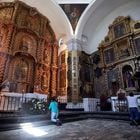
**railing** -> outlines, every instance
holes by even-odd
[[[22,108],[26,106],[24,105],[30,104],[32,100],[32,102],[36,99],[34,98],[30,98],[25,96],[21,94],[22,95],[18,97],[12,96],[4,96],[0,95],[0,112],[20,112],[21,110],[24,111],[22,110],[26,108]],[[76,103],[78,104],[71,103],[67,103],[67,99],[65,99],[59,98],[58,101],[60,110],[69,109],[83,109],[83,103]],[[47,104],[47,99],[43,99],[43,98],[41,99],[37,99],[42,102],[46,102]],[[30,100],[30,103],[29,102]],[[35,105],[35,102],[34,103]]]
[[[115,112],[128,112],[128,107],[127,100],[123,100],[113,99],[114,103]]]
[[[3,112],[14,112],[19,111],[23,109],[23,105],[28,104],[30,100],[31,101],[34,101],[35,98],[31,98],[22,96],[18,97],[10,96],[1,96],[0,94],[0,111]],[[38,101],[43,102],[47,102],[46,99],[38,99]]]
[[[12,97],[0,96],[0,111],[16,111],[20,109],[22,105],[23,101],[21,100],[24,100],[19,97]]]
[[[17,112],[24,111],[25,107],[28,109],[28,104],[29,106],[32,101],[33,105],[32,108],[36,108],[41,110],[42,105],[40,102],[40,106],[38,103],[34,102],[35,98],[25,97],[27,96],[22,96],[22,93],[21,96],[17,97],[13,96],[4,96],[0,95],[0,111],[3,112]],[[85,105],[87,105],[88,109],[87,111],[100,111],[100,103],[99,101],[95,101],[94,104],[90,102],[86,104],[83,103],[83,102],[75,104],[70,102],[67,103],[67,99],[63,99],[61,98],[58,100],[60,109],[84,109],[85,111]],[[126,112],[128,111],[128,107],[127,102],[128,101],[124,100],[113,99],[112,102],[112,111],[117,112]],[[43,98],[45,99],[41,98],[43,99],[38,99],[38,101],[46,103],[43,107],[47,107],[48,103],[47,105],[47,99]],[[31,102],[29,102],[30,100]]]

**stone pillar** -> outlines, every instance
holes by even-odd
[[[79,69],[80,65],[79,62],[79,58],[81,51],[81,42],[78,40],[73,39],[69,41],[68,44],[68,72],[69,74],[68,79],[69,77],[68,81],[69,89],[71,93],[68,93],[68,100],[72,102],[77,103],[79,100],[80,99],[79,96],[80,93],[79,92],[80,83],[79,78]]]

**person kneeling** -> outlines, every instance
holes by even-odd
[[[57,125],[61,125],[61,122],[58,118],[59,114],[58,103],[56,99],[55,98],[54,96],[51,100],[49,107],[49,110],[51,110],[51,121],[55,123]]]

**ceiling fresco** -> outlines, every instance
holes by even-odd
[[[75,30],[77,24],[81,15],[87,6],[89,4],[60,4],[61,8],[63,9],[69,20],[72,26],[73,30]]]

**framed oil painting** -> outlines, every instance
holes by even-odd
[[[114,34],[115,38],[121,37],[121,36],[125,35],[126,32],[125,25],[124,23],[120,23],[120,24],[114,26]]]
[[[104,53],[105,63],[108,64],[114,61],[115,59],[114,48],[110,48],[110,49],[104,51]]]

